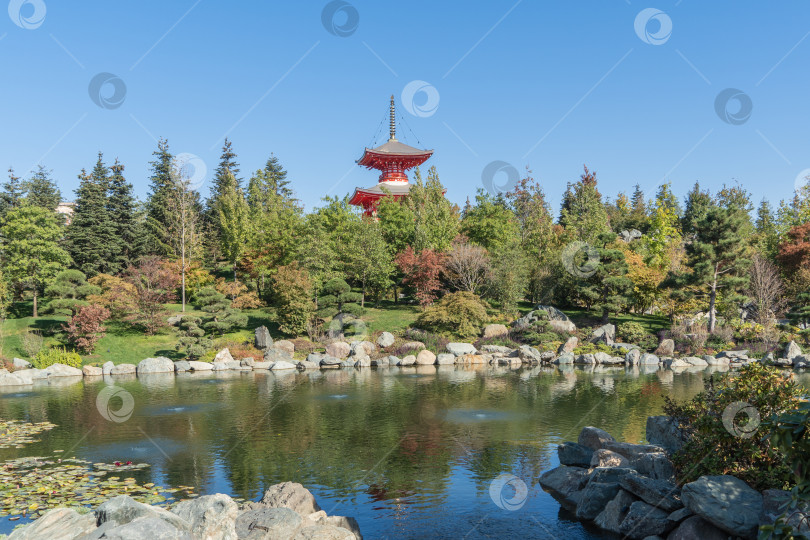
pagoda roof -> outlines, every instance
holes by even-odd
[[[399,196],[408,195],[410,188],[410,184],[402,182],[404,183],[380,183],[370,188],[356,188],[356,192],[385,196],[386,195]]]
[[[403,143],[397,140],[389,140],[384,144],[373,149],[366,148],[364,152],[373,152],[379,154],[413,156],[421,155],[425,154],[429,155],[433,153],[433,150],[421,150]]]

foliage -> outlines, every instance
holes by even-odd
[[[471,337],[479,334],[482,326],[488,319],[485,304],[478,296],[470,292],[461,291],[445,295],[442,299],[422,312],[413,325],[418,328],[435,332],[458,335],[464,337]]]
[[[25,202],[31,206],[47,210],[52,212],[60,202],[62,197],[59,189],[51,177],[51,171],[47,170],[43,165],[38,165],[36,172],[28,179],[24,182],[23,187],[25,194]]]
[[[319,308],[318,315],[322,317],[333,317],[342,314],[348,314],[359,316],[362,312],[362,308],[358,303],[363,298],[360,294],[352,291],[350,286],[343,280],[339,278],[333,278],[324,285],[322,289],[322,295],[318,297],[318,304]]]
[[[176,346],[177,350],[185,352],[188,357],[193,359],[203,356],[213,345],[213,341],[205,335],[205,331],[202,327],[202,319],[194,315],[183,315],[179,323],[179,331],[180,337]]]
[[[127,279],[135,288],[135,310],[126,317],[132,323],[141,327],[149,335],[153,335],[160,329],[166,326],[166,311],[164,305],[175,297],[174,287],[175,278],[158,257],[151,256],[142,258],[137,266],[131,266],[127,271]]]
[[[258,308],[263,305],[255,291],[250,291],[245,284],[238,281],[227,281],[223,278],[217,278],[215,286],[216,290],[230,299],[232,303],[232,307],[236,309],[247,309]]]
[[[413,287],[416,292],[416,297],[421,306],[427,306],[433,302],[441,285],[438,278],[445,267],[445,257],[443,253],[427,249],[417,253],[409,246],[396,257],[396,262],[404,275],[403,283]]]
[[[239,309],[232,307],[232,302],[223,294],[219,292],[213,287],[206,287],[197,292],[195,303],[199,309],[207,314],[203,320],[202,328],[207,332],[220,335],[230,332],[232,329],[245,326],[247,323],[247,315],[243,314]]]
[[[32,365],[38,369],[44,369],[57,363],[66,365],[71,367],[78,368],[82,368],[82,361],[80,356],[75,352],[69,351],[63,348],[49,348],[41,350],[36,356],[32,358]]]
[[[281,331],[288,335],[297,336],[305,333],[315,314],[315,305],[312,300],[313,294],[313,286],[307,271],[298,267],[297,262],[289,265],[279,267],[273,278],[274,301],[277,308],[277,322]]]
[[[625,343],[636,344],[647,336],[649,334],[642,325],[636,322],[629,321],[629,322],[620,323],[616,328],[616,335]]]
[[[395,267],[391,252],[385,240],[382,227],[378,221],[370,217],[365,217],[361,221],[353,222],[347,248],[349,256],[346,265],[346,275],[361,287],[361,307],[365,306],[366,292],[371,291],[375,298],[379,300],[381,294],[393,284],[391,277],[394,273]]]
[[[458,207],[448,201],[444,195],[445,190],[439,179],[435,166],[431,166],[425,181],[423,181],[418,166],[414,173],[414,180],[411,184],[408,197],[404,199],[404,204],[413,216],[414,227],[412,240],[408,243],[418,251],[429,250],[446,251],[459,232]]]
[[[517,311],[517,305],[524,297],[529,284],[529,269],[530,263],[529,258],[525,251],[515,244],[495,250],[491,256],[491,266],[490,279],[488,285],[487,297],[496,301],[504,313],[514,315]]]
[[[101,306],[109,310],[113,319],[122,319],[133,313],[137,308],[136,300],[137,292],[135,286],[131,283],[122,278],[105,274],[98,274],[88,280],[89,284],[97,287],[100,292],[88,295],[85,300],[89,303]]]
[[[446,260],[445,277],[456,290],[465,291],[480,294],[491,277],[491,270],[489,257],[485,249],[468,241],[461,236],[455,240]]]
[[[251,234],[251,225],[248,204],[244,197],[242,190],[231,173],[227,173],[225,182],[221,187],[222,191],[215,202],[217,222],[220,235],[220,247],[227,260],[235,267],[242,257]]]
[[[46,306],[45,312],[58,314],[73,315],[82,307],[88,305],[86,298],[90,295],[98,295],[102,292],[99,287],[87,282],[85,274],[78,270],[72,269],[63,271],[56,275],[53,281],[45,290],[45,296],[51,299]]]
[[[573,352],[575,354],[594,354],[598,352],[602,352],[614,356],[623,356],[627,354],[628,350],[623,348],[613,348],[613,347],[601,342],[597,343],[585,342],[576,347]]]
[[[514,243],[519,236],[519,224],[515,215],[509,207],[505,198],[500,195],[494,196],[479,188],[476,197],[476,205],[465,207],[461,224],[461,232],[473,242],[489,250],[502,248],[509,244]]]
[[[115,246],[110,255],[109,269],[113,274],[124,270],[134,263],[144,254],[145,242],[145,232],[142,225],[138,202],[132,193],[133,187],[123,175],[124,167],[117,159],[110,168],[111,173],[108,186],[107,211],[114,228]]]
[[[617,244],[617,234],[610,232],[601,233],[596,237],[592,251],[598,257],[598,262],[592,275],[579,282],[576,293],[588,307],[602,312],[602,321],[607,322],[609,314],[623,311],[632,300],[633,282],[627,277],[628,267],[624,254]],[[575,261],[573,266],[582,267],[587,267]]]
[[[678,404],[667,398],[664,409],[667,415],[674,417],[689,438],[684,447],[672,456],[681,482],[691,482],[703,475],[734,475],[758,490],[769,488],[782,489],[792,482],[790,467],[783,453],[774,445],[765,429],[760,429],[760,420],[791,410],[798,405],[802,389],[794,380],[793,375],[755,362],[742,367],[738,374],[728,374],[716,381],[714,377],[706,383],[706,390],[686,403]]]
[[[4,239],[3,249],[4,253],[3,261],[5,277],[22,289],[32,290],[33,296],[33,316],[38,317],[38,308],[37,301],[41,290],[49,284],[58,273],[66,268],[70,262],[70,256],[61,246],[63,232],[53,211],[35,206],[24,205],[9,211],[2,222]]]
[[[589,242],[595,240],[598,235],[609,230],[607,213],[601,199],[601,195],[597,188],[597,180],[595,174],[584,167],[584,171],[579,181],[573,185],[569,183],[563,197],[559,222],[574,239]]]
[[[105,336],[106,328],[102,325],[110,316],[110,312],[106,308],[95,305],[87,305],[79,308],[73,316],[61,327],[66,334],[66,339],[69,344],[77,350],[86,354],[92,353],[98,340]]]

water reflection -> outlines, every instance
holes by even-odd
[[[48,456],[58,449],[71,456],[98,461],[150,462],[149,481],[168,486],[193,485],[202,493],[221,492],[254,500],[269,484],[295,480],[311,488],[326,512],[356,516],[366,537],[438,537],[533,536],[526,531],[540,531],[538,521],[558,538],[600,538],[560,512],[559,505],[539,488],[535,478],[556,463],[555,444],[575,438],[583,425],[601,426],[621,440],[642,441],[647,415],[660,414],[664,394],[683,401],[701,390],[708,371],[661,371],[647,367],[537,367],[519,369],[478,365],[465,368],[457,366],[347,369],[307,372],[215,372],[153,376],[143,380],[132,377],[107,377],[65,386],[52,385],[0,395],[0,418],[54,422],[58,427],[41,435],[41,441],[21,449],[0,450],[0,460],[23,456]],[[135,410],[128,422],[107,422],[96,410],[95,399],[107,380],[129,391],[135,399]],[[520,477],[529,488],[529,498],[521,510],[510,513],[496,506],[489,497],[489,483],[502,472]],[[14,523],[0,522],[0,532],[8,532]]]

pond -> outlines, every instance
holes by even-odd
[[[684,401],[700,391],[709,372],[642,371],[622,368],[566,369],[539,367],[510,370],[487,366],[480,369],[426,366],[413,368],[350,369],[309,372],[237,372],[166,375],[110,379],[0,393],[0,419],[52,423],[58,426],[35,436],[38,441],[19,448],[0,449],[0,461],[29,456],[76,458],[97,462],[147,463],[151,466],[138,472],[140,480],[164,486],[192,486],[200,494],[221,492],[245,499],[259,499],[267,486],[284,481],[299,482],[311,490],[326,513],[356,517],[365,538],[475,538],[520,536],[580,539],[603,538],[599,531],[585,528],[538,486],[537,479],[543,471],[557,465],[556,444],[575,439],[583,425],[599,426],[623,441],[642,442],[647,416],[661,413],[664,395]],[[108,410],[116,411],[129,404],[132,414],[106,420],[97,404],[101,392],[112,395]],[[516,482],[505,482],[503,474],[513,475],[527,485],[524,493]],[[10,531],[17,523],[0,519],[0,533]]]

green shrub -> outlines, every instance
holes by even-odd
[[[648,334],[644,327],[638,322],[629,321],[629,322],[620,323],[617,327],[616,332],[618,337],[624,342],[636,344],[646,337]]]
[[[63,348],[49,348],[43,349],[33,358],[32,363],[35,368],[42,369],[46,368],[57,363],[66,365],[71,367],[82,368],[82,361],[80,355],[75,352],[69,351]]]
[[[445,295],[440,301],[430,306],[420,314],[414,324],[415,327],[435,332],[458,335],[464,337],[471,337],[479,334],[482,326],[488,319],[485,305],[478,296],[470,292],[461,291]]]
[[[676,420],[689,439],[682,449],[672,456],[680,482],[691,482],[704,475],[734,475],[758,490],[771,488],[782,489],[791,484],[792,476],[789,464],[785,456],[768,437],[768,430],[759,424],[773,416],[796,408],[803,389],[795,383],[793,375],[758,363],[752,363],[740,369],[739,374],[727,374],[718,380],[710,379],[706,384],[706,390],[684,404],[678,404],[666,397],[664,411]]]
[[[575,354],[593,354],[599,352],[603,352],[611,355],[612,356],[624,356],[628,351],[624,348],[615,348],[600,342],[601,343],[594,343],[586,342],[575,348],[573,352]]]

